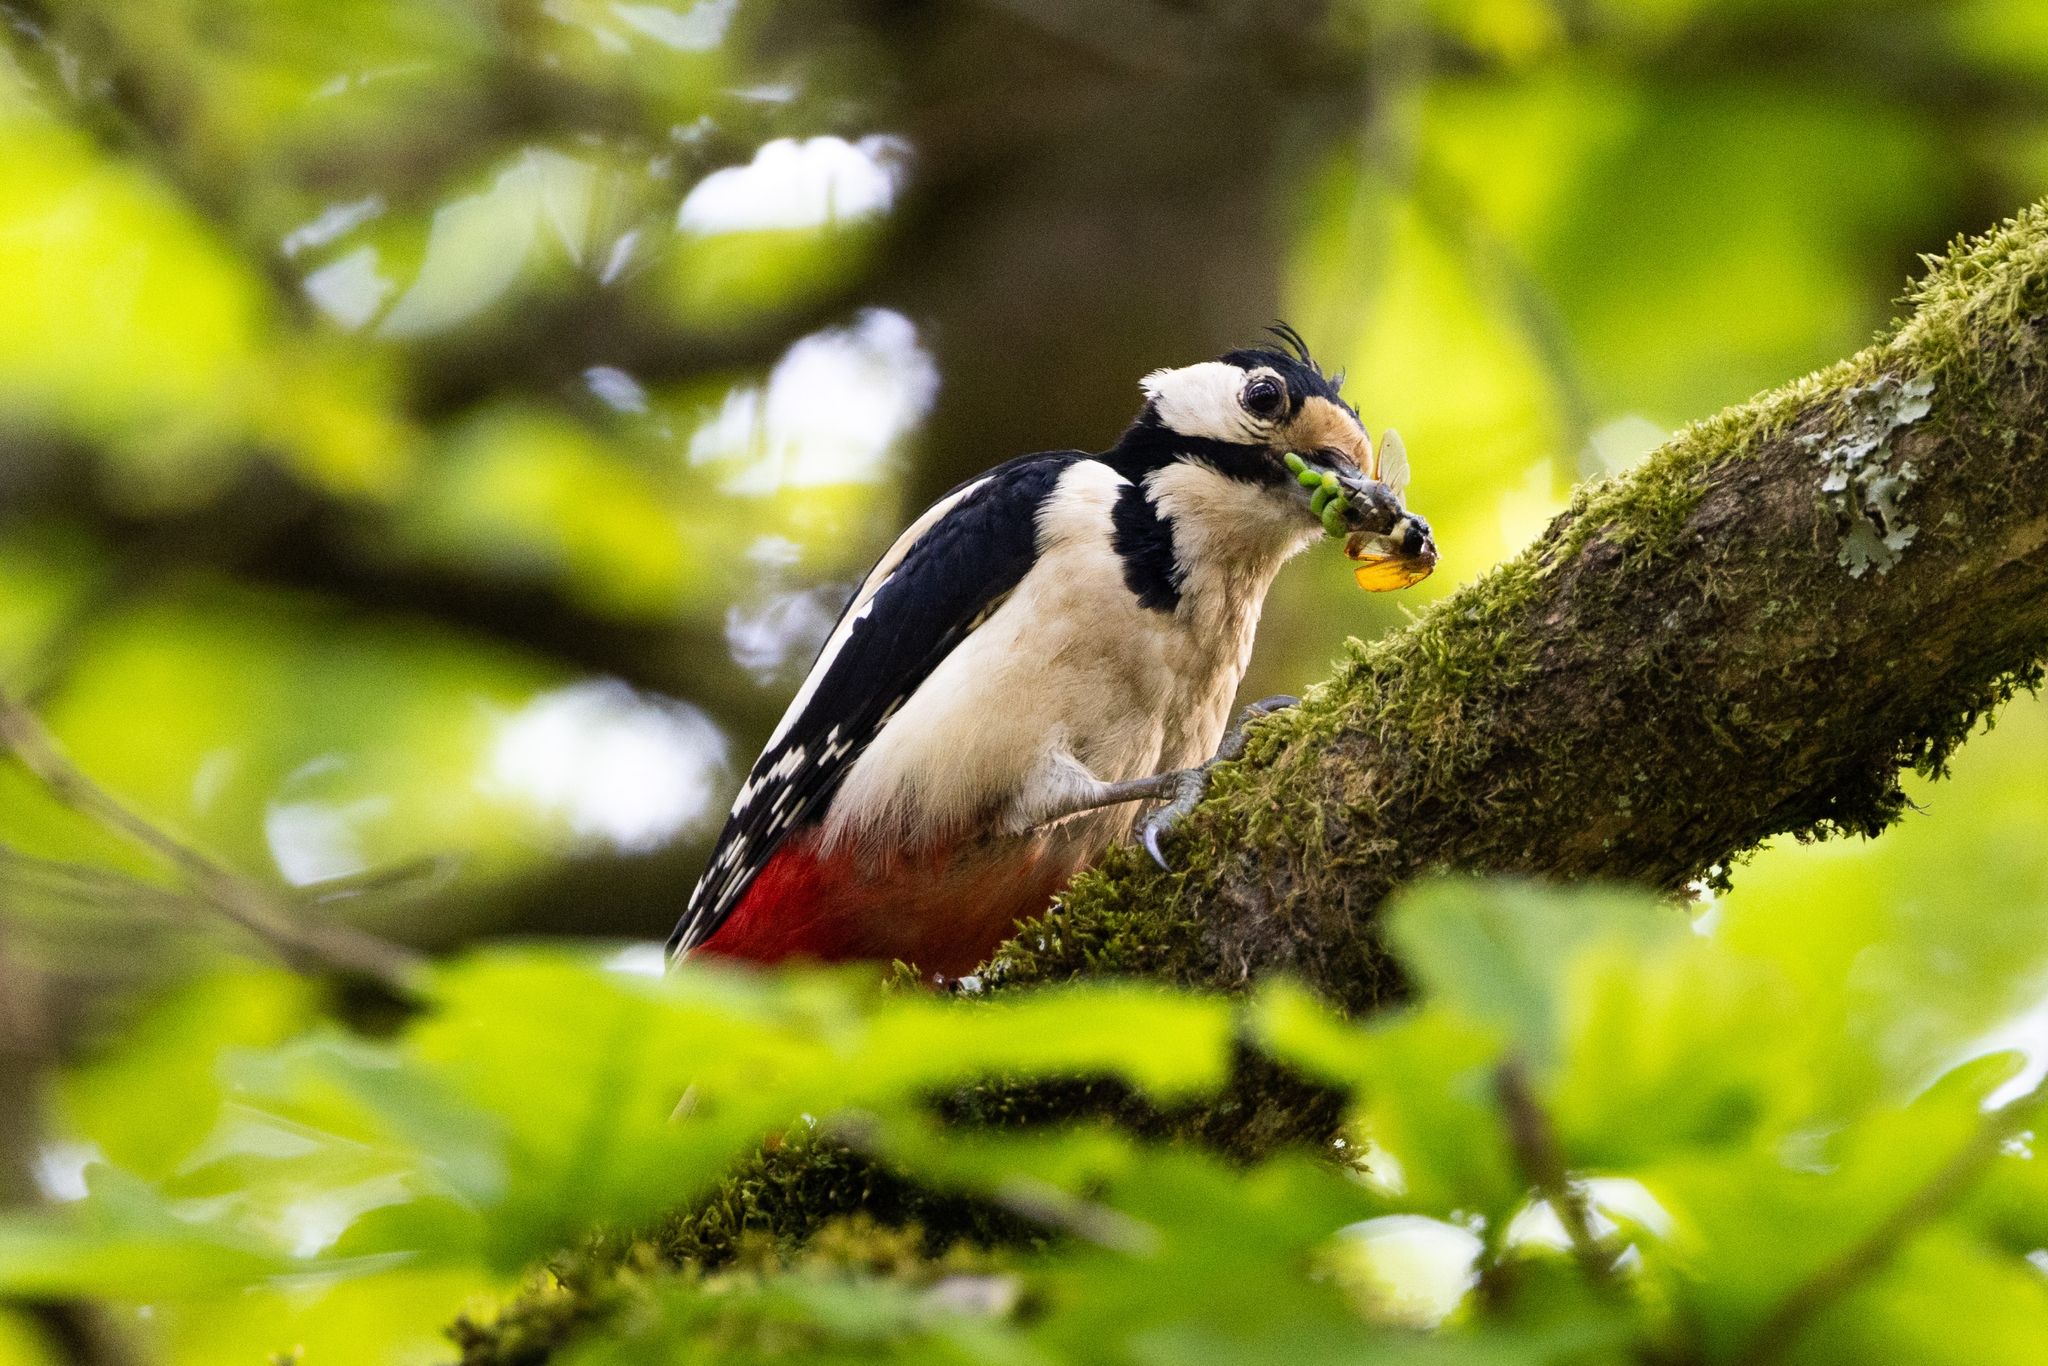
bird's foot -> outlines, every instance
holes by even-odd
[[[1212,770],[1217,764],[1241,759],[1247,745],[1247,727],[1252,721],[1298,704],[1299,698],[1287,695],[1277,695],[1254,702],[1243,709],[1236,723],[1222,738],[1214,755],[1201,765],[1162,776],[1173,781],[1172,799],[1144,819],[1139,830],[1140,842],[1160,868],[1171,872],[1171,866],[1162,852],[1160,839],[1196,808],[1206,793]]]

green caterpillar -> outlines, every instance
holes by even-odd
[[[1284,462],[1302,486],[1314,489],[1310,502],[1312,512],[1319,517],[1328,536],[1343,539],[1349,532],[1344,518],[1351,505],[1336,474],[1311,468],[1298,454],[1290,452],[1284,455]]]

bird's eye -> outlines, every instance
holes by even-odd
[[[1263,375],[1252,380],[1245,388],[1241,397],[1242,404],[1248,412],[1263,419],[1271,419],[1281,412],[1286,402],[1286,391],[1281,381],[1275,377]]]

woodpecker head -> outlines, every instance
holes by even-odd
[[[1325,376],[1294,329],[1282,325],[1272,330],[1282,345],[1234,350],[1213,361],[1153,372],[1142,381],[1146,405],[1117,449],[1149,480],[1177,463],[1211,474],[1219,486],[1205,502],[1210,515],[1226,514],[1247,540],[1291,540],[1285,553],[1301,548],[1320,531],[1350,539],[1355,559],[1399,560],[1407,576],[1398,583],[1359,581],[1368,588],[1402,586],[1426,574],[1436,558],[1427,523],[1405,510],[1406,458],[1396,435],[1388,431],[1377,449],[1356,411],[1340,396],[1342,377]],[[1191,484],[1196,476],[1168,477],[1176,484]]]

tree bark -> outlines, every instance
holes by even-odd
[[[1908,320],[1860,355],[1686,429],[1636,470],[1584,488],[1533,547],[1431,608],[1411,628],[1369,646],[1352,641],[1345,664],[1298,708],[1259,725],[1245,761],[1219,769],[1210,798],[1167,844],[1175,872],[1120,850],[996,955],[987,978],[999,987],[1105,973],[1135,974],[1229,990],[1269,972],[1293,973],[1351,1010],[1369,1009],[1401,988],[1376,931],[1381,904],[1398,885],[1439,867],[1626,880],[1663,888],[1724,880],[1729,864],[1771,834],[1876,833],[1902,812],[1901,771],[1941,772],[1947,755],[1995,705],[2039,680],[2048,644],[2048,206],[2041,206],[1931,265]]]
[[[1440,867],[1632,881],[1665,888],[1725,879],[1728,864],[1770,834],[1875,833],[1903,812],[1902,771],[1934,773],[1991,708],[2040,680],[2048,646],[2048,204],[1933,263],[1908,319],[1861,355],[1688,428],[1633,472],[1585,488],[1536,544],[1379,643],[1351,643],[1345,665],[1298,708],[1260,723],[1244,761],[1221,767],[1209,798],[1167,843],[1175,872],[1120,849],[996,954],[982,977],[991,990],[1112,973],[1225,991],[1288,972],[1354,1012],[1397,998],[1402,983],[1377,934],[1381,904],[1402,883]],[[1165,1116],[1111,1083],[970,1087],[951,1102],[958,1118],[1004,1122],[1106,1114],[1146,1132],[1177,1132],[1244,1158],[1326,1135],[1338,1116],[1332,1094],[1246,1052],[1224,1097]],[[663,1246],[674,1259],[718,1260],[744,1227],[800,1241],[829,1217],[869,1207],[885,1188],[903,1215],[943,1229],[952,1217],[858,1155],[826,1144],[764,1156],[744,1202],[682,1215]],[[465,1363],[527,1361],[585,1326],[546,1304],[515,1303],[493,1329],[464,1328]]]

